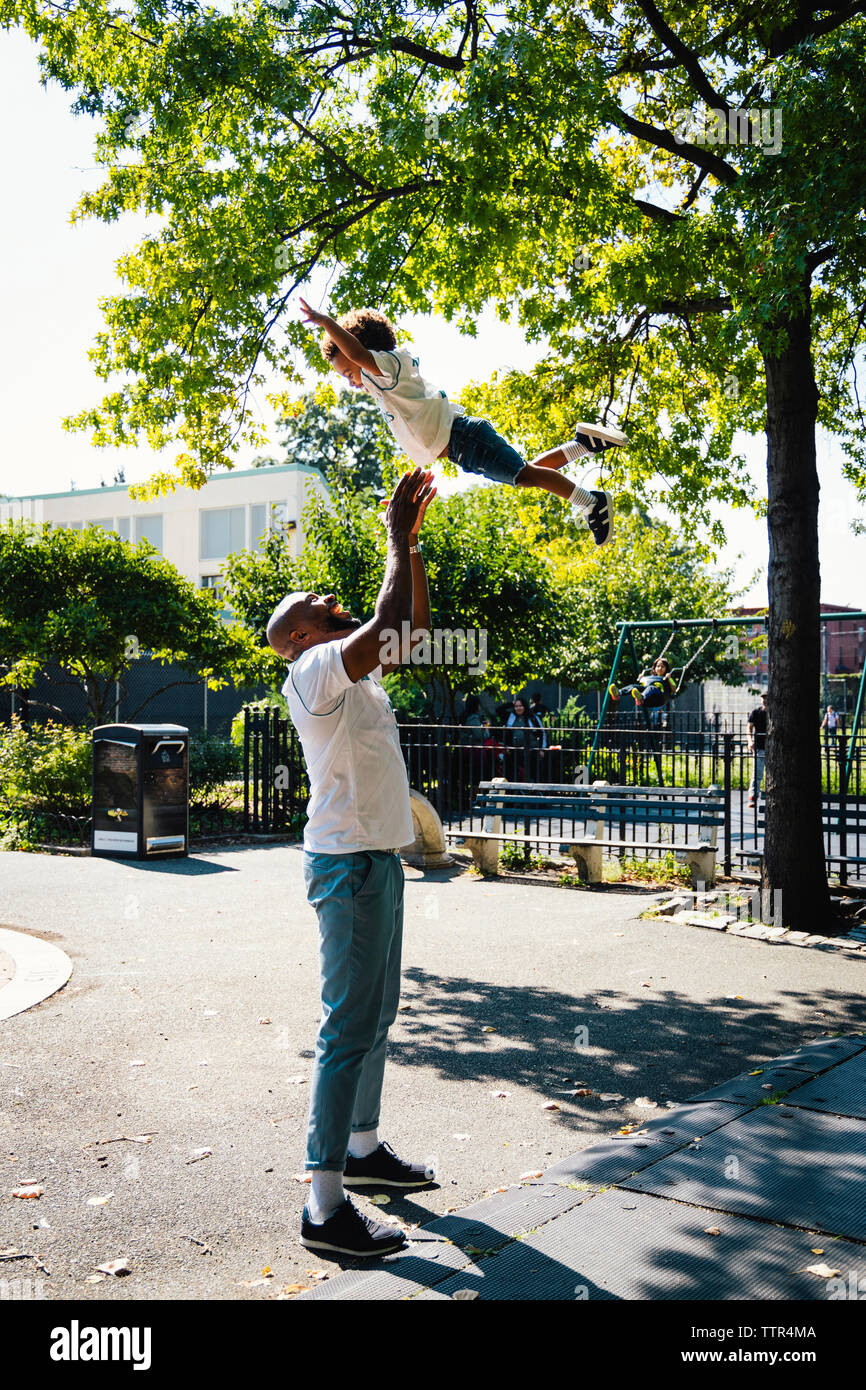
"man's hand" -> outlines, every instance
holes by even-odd
[[[419,532],[426,509],[436,490],[432,483],[433,474],[418,467],[401,477],[387,506],[384,519],[390,540],[412,543]]]

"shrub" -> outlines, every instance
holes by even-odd
[[[0,726],[0,800],[8,807],[43,807],[72,814],[86,814],[90,803],[92,778],[92,757],[90,736],[88,730],[73,728],[51,722],[31,729],[23,725],[16,714],[10,724]]]
[[[242,753],[231,740],[220,739],[203,733],[191,737],[189,752],[190,807],[214,806],[229,807],[235,796],[234,783],[243,776]]]

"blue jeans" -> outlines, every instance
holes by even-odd
[[[448,458],[465,471],[481,474],[491,480],[502,483],[515,484],[516,477],[526,465],[526,461],[484,418],[459,415],[453,419],[448,447]]]
[[[399,1001],[403,918],[403,868],[398,854],[387,851],[366,851],[343,855],[304,853],[304,874],[308,900],[315,908],[319,919],[322,1010],[313,1068],[307,1137],[305,1169],[343,1172],[351,1133],[378,1127],[388,1030],[395,1019]]]
[[[757,797],[763,780],[766,754],[764,749],[756,749],[754,756],[754,762],[752,778],[749,787],[749,793],[750,797]]]

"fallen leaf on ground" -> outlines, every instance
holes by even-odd
[[[305,1084],[307,1079],[304,1075],[297,1075],[287,1078],[286,1084],[291,1085],[298,1085]]]
[[[204,1147],[206,1148],[198,1148],[193,1150],[193,1156],[187,1160],[187,1164],[191,1164],[202,1160],[213,1155],[213,1149]]]
[[[262,1017],[258,1019],[259,1025],[268,1025],[271,1023],[271,1019],[268,1017]]]
[[[509,1093],[505,1091],[499,1090],[497,1091],[492,1091],[490,1094],[495,1098],[507,1098]]]
[[[490,1025],[482,1027],[482,1032],[487,1033],[492,1033],[497,1031],[495,1027]]]
[[[317,1280],[326,1280],[329,1276],[329,1272],[326,1270],[307,1270],[307,1276]]]
[[[369,1198],[371,1203],[378,1206],[390,1204],[390,1197],[384,1194],[375,1194]]]
[[[812,1254],[819,1255],[825,1253],[823,1248],[813,1248],[811,1251]]]
[[[810,1273],[822,1278],[829,1278],[838,1276],[840,1273],[839,1269],[831,1268],[823,1263],[806,1267],[805,1272]]]
[[[142,1060],[135,1060],[131,1061],[127,1064],[131,1067],[140,1067],[146,1065],[146,1061]]]
[[[647,1097],[638,1097],[634,1103],[637,1108],[657,1108],[658,1103],[655,1101]]]
[[[542,1105],[543,1109],[551,1111],[558,1110],[560,1109],[559,1103],[555,1101],[549,1101]]]
[[[715,1236],[719,1236],[721,1233],[720,1228],[716,1227],[709,1227],[705,1229],[705,1233]]]
[[[648,982],[641,982],[641,987],[651,988],[652,987],[651,982],[647,981]]]
[[[40,1198],[44,1191],[44,1187],[33,1184],[28,1184],[17,1188],[12,1191],[12,1197],[17,1198],[26,1199],[31,1198],[36,1199]]]
[[[292,1175],[294,1181],[301,1183],[311,1183],[311,1172],[301,1172]]]
[[[128,1275],[132,1272],[127,1258],[121,1258],[96,1266],[99,1271],[106,1274],[119,1276]]]
[[[468,1289],[458,1289],[452,1296],[453,1301],[468,1301],[477,1299],[479,1296],[478,1290]]]
[[[98,1196],[87,1199],[87,1204],[93,1206],[101,1206],[106,1204],[114,1195],[113,1191],[103,1196]]]
[[[748,1075],[753,1076],[763,1074],[763,1068],[757,1069],[749,1072]]]
[[[292,1297],[308,1289],[310,1287],[299,1283],[294,1283],[288,1285],[281,1289],[277,1295],[277,1299],[284,1299]],[[257,1282],[265,1282],[263,1281],[254,1281]]]
[[[398,1011],[410,1011],[413,1007],[411,1003],[405,1003],[398,1006]]]
[[[542,1170],[531,1170],[533,1171],[528,1171],[520,1175],[519,1181],[523,1181],[540,1178],[542,1175]]]
[[[623,1099],[622,1093],[599,1093],[599,1099],[604,1102],[619,1101]]]

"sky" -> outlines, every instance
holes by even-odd
[[[109,225],[90,220],[71,227],[68,215],[84,191],[100,184],[102,175],[93,160],[94,121],[70,114],[70,97],[56,85],[44,90],[39,84],[34,45],[22,33],[0,33],[0,119],[4,131],[6,214],[0,223],[0,264],[3,268],[3,332],[0,342],[0,404],[4,425],[0,459],[0,494],[15,495],[68,490],[73,479],[79,489],[110,482],[122,466],[128,483],[142,480],[171,460],[176,447],[162,457],[146,448],[95,450],[86,434],[63,430],[62,418],[98,401],[105,390],[88,360],[88,351],[103,324],[98,302],[121,288],[115,268],[118,258],[137,243],[147,226],[143,218],[130,217]],[[490,311],[481,318],[476,339],[465,337],[443,320],[419,316],[403,320],[413,336],[425,376],[455,396],[470,379],[485,379],[495,370],[528,369],[541,354],[541,346],[526,344],[517,325],[502,325]],[[820,538],[823,601],[866,608],[866,538],[853,536],[849,521],[860,511],[853,488],[841,477],[841,454],[834,441],[822,433],[817,441],[821,490]],[[743,602],[766,603],[767,523],[747,512],[721,509],[729,543],[718,557],[719,567],[733,567],[738,587],[746,588]],[[763,437],[735,439],[734,447],[745,454],[758,488],[765,493],[766,442]],[[280,456],[279,443],[271,432],[272,445],[239,455],[238,466],[248,465],[255,451]],[[271,429],[273,416],[261,392],[257,398],[260,415]],[[443,491],[473,483],[443,479]]]

